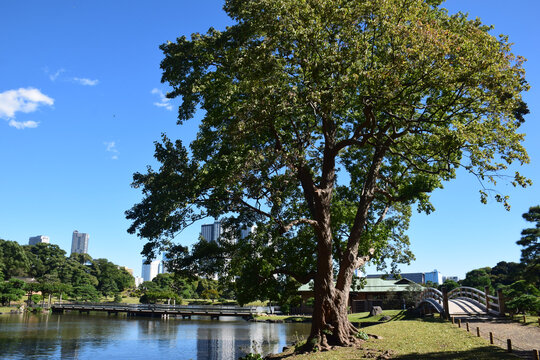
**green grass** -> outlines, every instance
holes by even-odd
[[[401,320],[406,318],[405,311],[401,310],[384,310],[382,314],[374,316],[370,316],[368,312],[356,313],[348,315],[350,321],[356,323],[373,322],[377,322],[381,321],[382,317],[387,316],[391,317],[390,321]],[[278,315],[264,315],[262,316],[256,316],[255,319],[258,320],[284,321],[287,322],[303,322],[310,321],[311,316],[300,316]]]
[[[293,322],[310,322],[311,320],[311,316],[281,315],[263,315],[259,316],[255,316],[254,319],[259,320],[265,321],[266,320],[276,321]]]
[[[383,310],[383,313],[380,315],[370,316],[369,312],[356,313],[348,315],[349,321],[354,322],[360,323],[365,322],[377,322],[382,321],[381,319],[385,316],[389,316],[392,318],[391,321],[398,320],[402,320],[405,316],[405,311],[401,310]]]
[[[362,344],[362,348],[340,348],[331,351],[284,357],[288,360],[342,360],[374,358],[373,353],[380,355],[388,351],[392,359],[404,359],[468,360],[517,359],[502,349],[491,345],[484,339],[476,337],[471,334],[461,330],[447,322],[442,322],[437,319],[427,320],[390,321],[364,329],[369,333],[383,337],[379,339],[371,339]]]
[[[538,316],[528,315],[525,316],[525,322],[523,315],[515,315],[511,317],[511,321],[512,320],[526,326],[540,326],[540,322],[539,320],[540,318]]]
[[[4,313],[10,313],[11,310],[17,310],[17,307],[11,306],[12,307],[4,306],[0,306],[0,313],[6,314]]]

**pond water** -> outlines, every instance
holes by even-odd
[[[279,352],[286,346],[299,339],[306,339],[311,325],[306,323],[286,324],[248,322],[239,318],[223,318],[219,320],[211,320],[203,318],[188,320],[133,317],[111,316],[104,314],[73,314],[67,313],[46,315],[0,315],[0,358],[5,360],[26,359],[169,359],[217,360],[236,359],[250,352],[256,352],[264,354]]]

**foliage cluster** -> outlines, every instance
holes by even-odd
[[[214,29],[163,44],[162,80],[172,86],[168,98],[182,98],[177,117],[180,124],[193,118],[197,109],[204,111],[196,138],[187,147],[179,140],[170,140],[165,134],[154,148],[159,169],[147,168],[147,173],[134,173],[133,186],[142,189],[143,199],[125,213],[132,223],[128,231],[147,239],[143,252],[150,257],[164,249],[176,255],[171,270],[200,274],[218,274],[236,281],[238,300],[244,302],[258,298],[277,300],[297,289],[299,284],[313,280],[315,296],[313,328],[308,343],[316,339],[324,349],[331,344],[350,345],[356,331],[346,318],[348,294],[355,270],[369,261],[381,266],[410,262],[413,258],[406,233],[413,208],[428,213],[433,210],[429,195],[462,169],[478,177],[483,186],[479,199],[485,203],[490,194],[508,209],[508,196],[486,189],[484,182],[495,184],[512,163],[524,164],[529,161],[519,129],[528,110],[520,94],[528,89],[523,67],[524,59],[513,54],[507,36],[493,37],[490,27],[461,13],[449,15],[438,0],[349,1],[345,0],[288,0],[254,1],[227,0],[223,8],[234,23],[222,31]],[[177,232],[205,217],[222,218],[225,231],[220,242],[201,242],[191,250],[172,243]],[[513,186],[527,187],[531,182],[517,172],[509,180]],[[243,226],[257,225],[257,231],[244,240],[240,235]]]
[[[23,293],[11,291],[11,301],[20,299],[25,292],[31,297],[36,292],[40,292],[45,297],[52,295],[66,295],[77,300],[90,301],[97,301],[103,296],[112,296],[134,286],[134,278],[124,269],[105,259],[92,259],[88,254],[75,254],[69,257],[58,245],[42,243],[22,246],[15,241],[0,240],[0,277],[7,280],[15,276],[33,278],[37,281],[23,286]],[[5,288],[14,289],[8,285],[15,279],[1,285]]]
[[[182,275],[169,273],[158,274],[152,281],[146,281],[141,284],[137,290],[131,294],[140,297],[140,303],[154,303],[161,300],[163,301],[174,300],[178,301],[182,299],[209,299],[214,300],[220,298],[233,299],[235,295],[222,284],[215,280],[196,277],[183,277]]]

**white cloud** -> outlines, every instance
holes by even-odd
[[[16,112],[29,113],[36,111],[40,105],[45,105],[52,106],[55,100],[40,92],[40,90],[33,88],[20,88],[16,90],[8,90],[0,93],[0,117],[9,120],[9,125],[18,129],[31,128],[37,127],[39,123],[34,121],[28,121],[20,122],[15,120]]]
[[[93,79],[83,78],[73,77],[72,80],[82,85],[87,86],[94,86],[98,84],[99,82],[99,80],[98,79],[92,80]]]
[[[16,121],[12,119],[12,120],[9,121],[9,126],[14,127],[17,129],[34,128],[36,128],[37,127],[39,123],[34,121],[26,121],[22,122]]]
[[[119,152],[117,148],[116,149],[116,145],[115,141],[111,141],[109,142],[104,142],[104,144],[106,147],[106,151],[109,152],[113,153],[113,156],[112,154],[111,159],[116,160],[118,159],[118,155],[117,155]]]
[[[49,76],[50,80],[54,82],[59,76],[61,73],[65,72],[65,68],[64,70],[63,68],[58,70],[53,74],[49,74]]]
[[[173,109],[172,105],[170,103],[170,99],[165,96],[162,91],[156,88],[155,88],[150,92],[157,95],[161,98],[159,102],[155,102],[153,103],[155,106],[162,107],[170,111],[174,110]]]

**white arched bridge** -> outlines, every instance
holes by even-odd
[[[434,288],[427,288],[423,290],[417,302],[417,307],[421,307],[433,310],[448,318],[451,316],[476,316],[481,315],[496,316],[500,316],[504,315],[504,299],[501,291],[498,292],[497,296],[493,296],[489,294],[489,288],[486,287],[485,292],[471,287],[459,287],[447,292],[445,288],[440,291]]]

